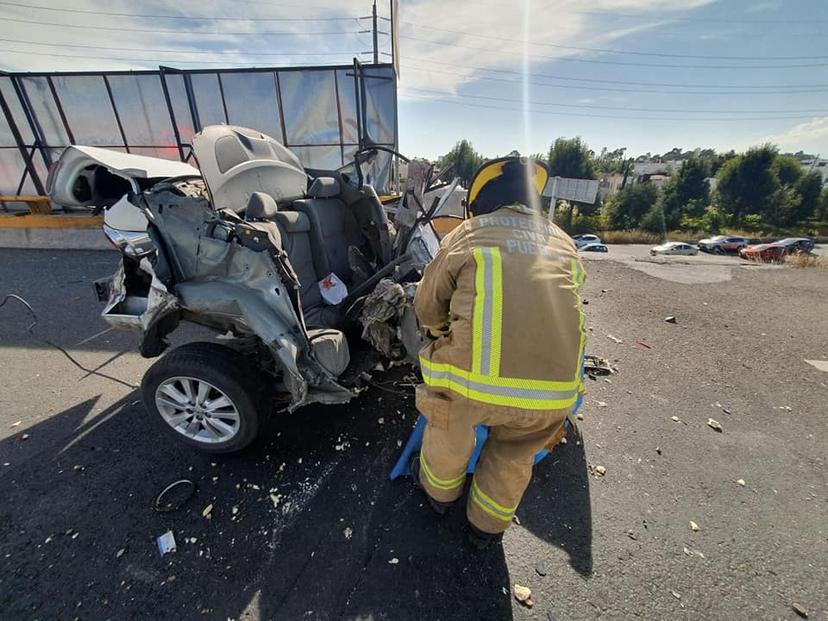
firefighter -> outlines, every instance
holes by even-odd
[[[436,256],[426,269],[413,303],[422,329],[433,339],[419,352],[423,382],[416,390],[416,405],[427,421],[420,453],[412,459],[411,468],[415,481],[427,494],[430,506],[441,515],[462,495],[469,460],[475,447],[475,426],[482,423],[490,430],[470,485],[466,509],[470,542],[481,549],[500,539],[511,522],[531,476],[534,455],[542,448],[551,449],[564,436],[564,423],[583,390],[581,367],[585,341],[584,317],[580,292],[585,274],[572,239],[540,212],[540,195],[550,175],[544,164],[527,158],[512,156],[488,161],[475,174],[466,199],[470,217],[444,238]]]

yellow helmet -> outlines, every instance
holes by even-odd
[[[509,156],[488,161],[479,168],[472,179],[467,198],[468,209],[472,216],[484,215],[508,204],[520,203],[539,210],[541,194],[549,178],[549,170],[545,163],[530,158],[518,156]]]

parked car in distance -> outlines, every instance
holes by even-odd
[[[716,252],[720,253],[729,252],[738,252],[749,245],[749,241],[746,237],[718,235],[713,237],[703,239],[698,242],[698,246],[699,250],[707,252]]]
[[[606,245],[602,243],[591,243],[578,247],[578,252],[596,252],[607,253],[608,249]]]
[[[807,238],[785,238],[774,243],[773,245],[782,247],[784,250],[784,254],[803,253],[809,253],[815,248],[815,243],[813,239]]]
[[[584,234],[580,235],[577,235],[573,237],[577,248],[581,249],[580,248],[588,244],[601,244],[602,242],[600,238],[596,235],[592,234]]]
[[[650,251],[651,256],[662,255],[694,255],[698,254],[698,248],[689,244],[682,242],[666,242],[666,243],[653,247]]]
[[[765,251],[771,244],[767,243],[757,244],[745,247],[739,251],[739,256],[744,259],[759,261],[764,260],[763,254]]]
[[[800,253],[810,253],[814,247],[814,241],[808,238],[786,238],[775,242],[749,246],[741,250],[739,254],[742,258],[766,262],[781,261],[785,256]]]

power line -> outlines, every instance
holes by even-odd
[[[663,87],[690,88],[722,88],[745,89],[773,89],[784,88],[789,89],[823,87],[828,89],[828,84],[800,84],[778,85],[718,85],[693,83],[683,84],[664,82],[650,82],[586,78],[578,78],[533,72],[531,76],[567,81],[604,83],[611,84]],[[521,71],[463,65],[467,69],[519,75],[524,75]],[[456,67],[457,63],[447,63],[418,57],[406,56],[407,59],[425,63],[452,67]]]
[[[588,91],[593,92],[597,91],[604,92],[620,92],[642,94],[673,94],[697,96],[724,95],[751,95],[798,94],[818,92],[825,92],[825,89],[807,89],[776,91],[698,91],[637,89],[633,88],[629,89],[617,87],[594,86],[588,85],[583,86],[565,85],[530,80],[529,83],[536,86],[553,87],[558,89]],[[413,66],[404,62],[404,67],[408,70],[419,71],[426,74],[437,73],[469,78],[468,74]],[[520,84],[523,80],[478,75],[473,78],[515,84]]]
[[[718,122],[784,120],[810,120],[812,116],[760,117],[709,118],[693,118],[647,117],[573,113],[544,110],[533,110],[532,114],[545,114],[561,116],[612,119],[620,120],[659,121],[704,122]],[[523,108],[495,106],[484,104],[475,104],[450,100],[444,100],[439,103],[444,103],[476,108],[492,109],[516,112],[524,112]],[[426,100],[431,99],[427,97],[408,93],[415,98]],[[403,90],[401,94],[407,94]]]
[[[239,50],[193,50],[167,49],[112,47],[77,44],[55,43],[44,43],[13,39],[0,38],[0,42],[45,46],[49,47],[95,49],[112,51],[135,52],[168,53],[199,54],[218,56],[225,54],[235,54],[247,56],[266,56],[270,57],[299,56],[322,56],[345,55],[353,56],[361,53],[351,50],[339,50],[328,52],[265,53],[251,52]]]
[[[222,16],[214,17],[182,15],[141,14],[90,10],[49,7],[5,1],[0,1],[0,5],[58,12],[89,15],[97,15],[159,19],[193,20],[208,21],[237,21],[260,22],[313,22],[336,21],[347,21],[358,19],[357,17],[328,17],[306,18],[272,18],[258,17],[254,18],[226,17]]]
[[[216,65],[216,60],[199,60],[201,61],[173,59],[163,60],[154,58],[150,59],[144,58],[129,58],[102,56],[77,55],[27,51],[23,51],[16,49],[0,48],[0,52],[10,53],[28,56],[29,55],[79,59],[102,60],[110,60],[128,63],[132,62],[139,63],[148,63],[156,65],[161,64],[199,64]],[[245,67],[250,65],[237,62],[233,66]],[[288,66],[304,66],[302,65],[285,65]],[[290,56],[293,54],[284,54],[284,56]],[[337,56],[342,55],[334,53],[333,55]]]
[[[828,63],[813,63],[766,65],[697,65],[653,63],[638,63],[606,60],[548,56],[533,54],[529,54],[532,59],[611,65],[646,67],[691,69],[760,69],[764,70],[797,68],[816,67],[828,66]],[[495,50],[464,45],[455,43],[439,42],[409,35],[400,35],[401,39],[413,40],[446,47],[469,49],[478,52],[497,54],[506,54],[513,57],[521,52],[514,52]]]
[[[530,105],[537,105],[579,109],[583,108],[589,109],[664,113],[720,114],[821,114],[828,113],[828,109],[800,109],[780,111],[776,110],[711,110],[660,108],[644,108],[624,106],[611,106],[587,104],[567,104],[554,102],[532,101]],[[429,94],[474,99],[498,101],[522,104],[522,100],[492,96],[451,94],[441,91],[409,87],[405,87],[407,91],[414,91]]]
[[[810,19],[797,20],[789,19],[772,19],[768,20],[752,19],[745,19],[743,15],[736,17],[731,17],[709,18],[675,17],[663,16],[665,20],[683,22],[715,23],[730,22],[738,22],[748,24],[809,24],[828,23],[828,20]],[[647,16],[645,14],[625,13],[619,13],[612,11],[575,10],[570,12],[580,14],[616,17],[636,19],[640,19]]]
[[[698,59],[717,60],[745,60],[754,61],[777,60],[807,60],[828,58],[828,55],[782,56],[729,56],[707,55],[692,55],[635,51],[616,49],[584,47],[559,44],[534,42],[529,41],[529,45],[541,47],[590,52],[605,53],[651,57]],[[412,22],[401,22],[419,28],[491,40],[497,40],[515,43],[519,42],[515,38],[484,35],[463,31],[449,29],[428,25],[422,25]]]
[[[47,22],[17,18],[0,17],[0,21],[30,24],[41,26],[53,26],[63,28],[69,28],[99,30],[121,32],[127,32],[206,36],[287,36],[310,35],[356,35],[355,31],[338,30],[316,31],[263,31],[253,32],[249,31],[237,32],[224,31],[220,32],[188,31],[167,29],[133,28],[91,25],[87,24],[72,24]]]

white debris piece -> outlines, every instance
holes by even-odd
[[[176,543],[172,531],[169,530],[157,538],[157,545],[160,555],[163,556],[168,553],[176,550]]]

